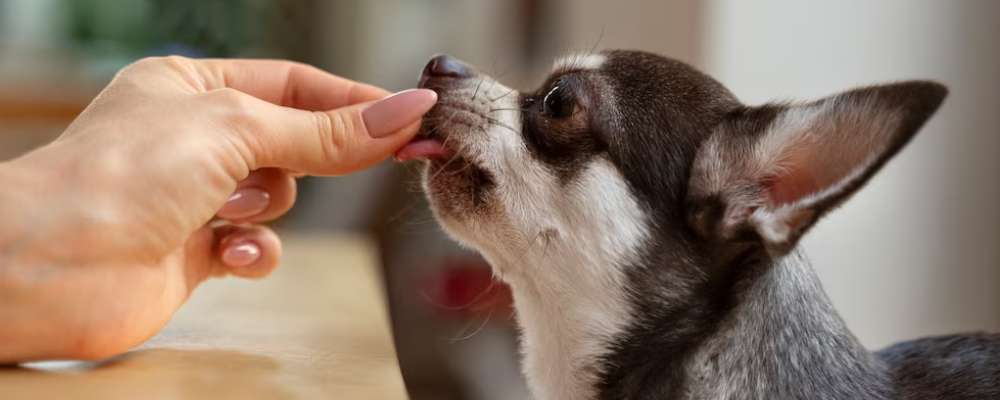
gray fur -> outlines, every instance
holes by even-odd
[[[822,400],[845,399],[887,399],[892,397],[886,366],[866,351],[849,331],[830,303],[810,265],[797,253],[783,258],[777,265],[762,268],[761,275],[753,281],[737,300],[738,304],[686,363],[690,384],[681,398],[698,399],[811,399]]]

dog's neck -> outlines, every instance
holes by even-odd
[[[527,277],[514,274],[507,277],[512,287],[522,335],[525,375],[537,400],[619,398],[656,398],[679,399],[809,398],[855,398],[878,399],[889,397],[888,375],[883,365],[861,346],[832,307],[811,267],[800,257],[792,255],[766,265],[752,266],[760,271],[737,283],[740,292],[734,295],[727,312],[710,321],[683,321],[710,327],[693,336],[691,326],[678,326],[676,321],[642,321],[633,315],[634,307],[610,297],[627,293],[610,281],[587,285],[585,277],[562,276],[574,281],[554,282],[549,274]],[[528,271],[582,266],[554,265],[582,261],[564,258],[546,260],[547,265],[521,265],[511,270]],[[663,327],[652,335],[631,335],[638,325]],[[672,340],[685,344],[672,349],[662,344]]]
[[[882,399],[890,397],[888,375],[884,365],[862,346],[849,330],[834,309],[813,269],[803,257],[794,253],[768,265],[757,265],[760,271],[735,285],[747,285],[738,291],[731,311],[716,323],[716,327],[682,363],[684,382],[673,386],[678,389],[680,398],[709,399],[771,398],[794,399]]]

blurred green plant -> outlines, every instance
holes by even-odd
[[[139,56],[170,53],[197,56],[224,57],[259,55],[278,56],[272,40],[277,32],[287,29],[287,22],[281,17],[280,2],[268,0],[138,0],[130,1],[108,0],[65,0],[68,38],[73,45],[84,48],[88,53],[131,58]]]

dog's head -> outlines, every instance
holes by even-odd
[[[717,81],[680,62],[647,53],[631,51],[611,51],[562,59],[537,91],[518,92],[448,56],[436,56],[426,67],[419,86],[436,90],[441,100],[426,118],[423,136],[399,153],[400,159],[428,158],[424,185],[440,223],[457,239],[484,252],[495,264],[514,265],[531,255],[534,248],[561,245],[595,254],[593,262],[615,262],[639,255],[651,242],[678,241],[709,259],[734,253],[730,249],[758,248],[773,256],[786,253],[816,220],[862,185],[909,140],[944,99],[946,88],[932,82],[906,82],[856,89],[812,102],[745,106]]]

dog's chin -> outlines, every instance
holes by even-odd
[[[458,222],[465,221],[480,214],[489,208],[489,193],[492,187],[492,180],[487,172],[465,157],[458,155],[445,159],[436,159],[428,160],[424,169],[424,182],[425,190],[433,208],[439,216]]]
[[[439,217],[457,222],[463,222],[489,209],[489,205],[493,183],[492,176],[469,157],[453,148],[454,141],[442,139],[441,131],[448,127],[438,126],[428,126],[426,123],[421,132],[415,139],[396,154],[396,158],[401,161],[417,160],[423,162],[423,186],[432,206]]]

